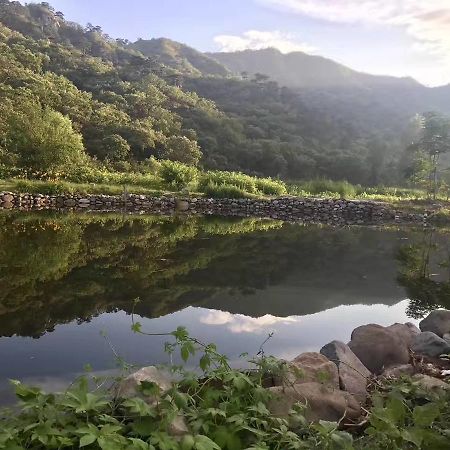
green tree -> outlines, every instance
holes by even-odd
[[[196,141],[193,141],[188,138],[184,136],[172,136],[167,139],[166,145],[166,149],[163,151],[161,156],[165,159],[168,159],[174,161],[178,161],[188,165],[195,166],[197,165],[202,155],[202,153]]]
[[[130,146],[128,142],[123,138],[120,135],[115,134],[104,137],[102,141],[102,156],[112,161],[122,161],[127,159],[129,155],[130,151]]]
[[[428,190],[429,194],[436,198],[438,187],[438,168],[441,155],[450,151],[450,120],[447,118],[435,112],[430,112],[421,115],[421,127],[422,131],[418,146],[420,151],[424,152],[427,156],[429,160],[428,181]]]
[[[57,169],[64,169],[86,163],[86,156],[81,135],[73,129],[71,119],[48,107],[42,107],[38,102],[27,100],[18,107],[11,109],[11,114],[8,120],[8,129],[6,139],[8,147],[18,155],[21,166],[36,168],[40,170]]]

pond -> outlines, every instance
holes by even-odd
[[[169,357],[164,352],[165,337],[148,337],[131,332],[132,316],[142,324],[143,330],[154,333],[169,332],[181,325],[203,342],[213,342],[238,366],[240,353],[256,354],[270,333],[274,334],[264,345],[265,353],[289,359],[304,351],[316,351],[333,339],[348,341],[354,327],[367,323],[389,324],[417,320],[433,308],[450,306],[450,241],[443,231],[393,227],[358,227],[336,228],[314,225],[289,224],[274,220],[176,216],[178,217],[36,212],[31,213],[3,212],[0,216],[0,400],[5,403],[11,395],[7,380],[12,378],[54,389],[62,388],[89,364],[97,374],[107,373],[116,367],[115,353],[128,362],[143,365],[169,362]]]

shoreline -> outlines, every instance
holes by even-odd
[[[133,194],[115,195],[101,195],[91,194],[87,195],[65,194],[51,195],[8,192],[0,192],[0,210],[9,210],[28,211],[32,210],[95,211],[100,212],[123,211],[138,213],[170,214],[181,213],[189,214],[268,218],[294,222],[314,222],[335,225],[369,225],[391,223],[427,224],[429,219],[426,212],[420,213],[401,210],[387,203],[370,200],[331,199],[315,198],[283,197],[268,199],[255,199],[251,198],[239,199],[213,198],[178,196],[154,196]]]

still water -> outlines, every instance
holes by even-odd
[[[237,364],[240,353],[255,354],[270,332],[275,334],[264,346],[266,353],[289,359],[303,351],[316,350],[333,339],[348,341],[354,327],[366,323],[390,324],[395,322],[416,321],[433,308],[450,305],[450,240],[443,231],[391,227],[387,228],[355,227],[337,229],[323,226],[290,224],[259,219],[226,219],[222,218],[135,216],[112,214],[0,213],[0,403],[9,397],[8,377],[54,389],[64,386],[89,363],[97,373],[106,373],[115,367],[114,351],[129,362],[141,365],[169,362],[163,350],[165,338],[136,335],[131,330],[131,313],[147,332],[170,332],[182,324],[194,336],[205,342],[213,342]]]

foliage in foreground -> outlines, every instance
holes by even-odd
[[[155,383],[145,382],[141,384],[141,395],[155,399],[149,405],[140,397],[121,400],[110,394],[114,391],[101,388],[106,381],[94,378],[96,386],[90,390],[87,378],[83,376],[64,393],[47,394],[14,380],[16,394],[22,404],[19,414],[6,414],[0,420],[0,450],[81,448],[109,450],[134,449],[228,450],[311,449],[423,449],[437,450],[448,448],[450,412],[450,395],[437,395],[422,391],[406,380],[383,386],[372,396],[373,405],[365,432],[361,435],[341,431],[337,423],[321,421],[315,424],[309,423],[305,417],[306,405],[296,404],[287,419],[273,417],[267,407],[271,395],[263,386],[266,375],[284,376],[286,368],[283,364],[269,356],[250,361],[257,366],[254,370],[243,372],[231,368],[226,357],[218,353],[214,344],[205,345],[187,335],[186,329],[180,327],[170,335],[176,340],[166,344],[166,351],[171,354],[178,348],[184,362],[200,350],[199,366],[204,375],[185,372],[181,367],[172,367],[173,371],[178,373],[180,381],[167,392],[161,392]],[[182,414],[188,424],[189,434],[176,439],[170,432],[173,420]],[[141,333],[140,323],[133,323],[133,331]]]

